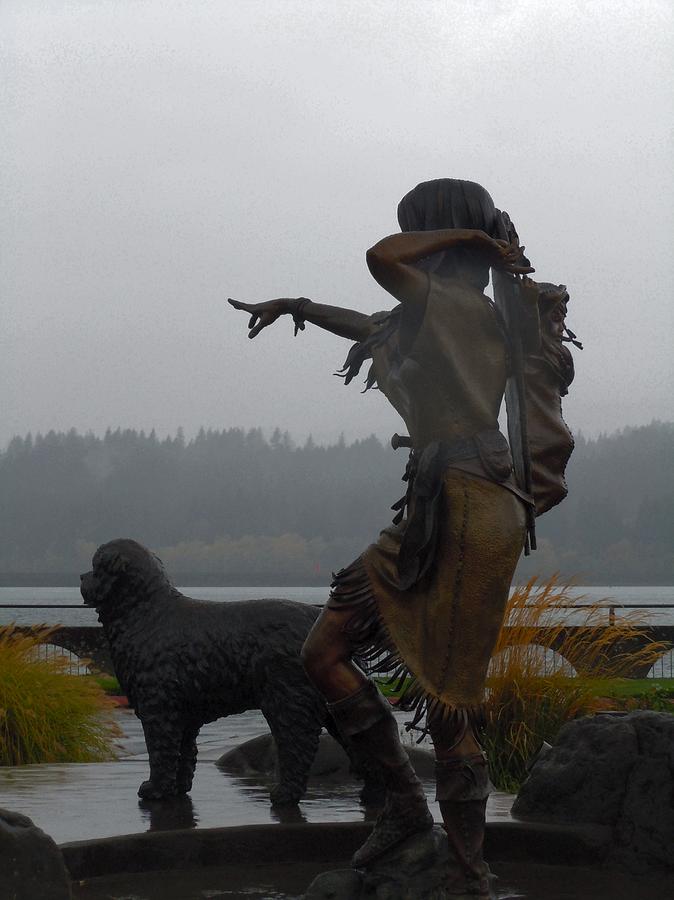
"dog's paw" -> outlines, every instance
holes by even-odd
[[[148,779],[141,784],[138,790],[138,796],[146,800],[160,800],[175,795],[175,792],[171,792],[161,788]]]
[[[297,806],[301,797],[297,795],[297,791],[292,791],[287,787],[283,785],[278,785],[272,790],[270,796],[272,807],[286,807]]]
[[[187,794],[191,791],[192,785],[192,781],[190,778],[189,782],[182,781],[178,780],[176,786],[175,795],[179,797],[183,796]]]

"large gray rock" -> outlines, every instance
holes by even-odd
[[[560,732],[555,746],[536,762],[513,807],[513,815],[520,818],[569,823],[597,823],[611,827],[613,837],[608,856],[610,862],[640,873],[651,868],[674,868],[674,714],[646,711],[637,711],[624,716],[601,715],[577,720],[566,725]]]
[[[70,882],[61,853],[55,842],[27,817],[18,813],[0,809],[0,897],[4,900],[65,900],[71,900]]]
[[[217,766],[228,772],[239,775],[258,775],[273,776],[278,766],[276,747],[271,734],[266,734],[247,741],[227,752],[216,761]],[[337,741],[324,732],[320,737],[319,747],[311,767],[310,776],[323,780],[343,781],[353,779],[349,758]],[[434,779],[434,755],[430,751],[415,747],[406,746],[406,750],[418,776],[422,779]]]
[[[303,900],[452,900],[446,886],[449,880],[449,854],[446,834],[441,827],[436,826],[431,830],[412,837],[363,871],[350,869],[337,870],[323,873],[312,882]]]
[[[322,873],[313,880],[302,900],[360,900],[362,886],[362,875],[354,869],[339,869]]]

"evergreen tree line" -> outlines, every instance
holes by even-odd
[[[181,433],[165,439],[133,430],[109,430],[103,437],[67,432],[14,438],[0,457],[0,573],[7,584],[15,574],[77,573],[89,567],[91,555],[99,544],[116,537],[134,537],[160,554],[172,575],[181,581],[202,579],[217,583],[327,583],[330,573],[351,561],[390,520],[389,506],[403,494],[404,451],[394,452],[374,436],[347,445],[343,439],[331,446],[317,446],[311,439],[299,446],[277,429],[268,440],[261,430],[202,430],[190,441]],[[569,498],[537,522],[539,550],[520,564],[520,578],[557,571],[586,583],[674,583],[674,423],[654,423],[589,440],[579,435],[568,470]]]

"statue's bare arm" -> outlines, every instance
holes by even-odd
[[[281,316],[287,314],[292,315],[300,328],[306,321],[337,335],[355,341],[361,341],[370,335],[373,325],[371,317],[354,310],[315,303],[307,298],[278,298],[258,303],[247,303],[229,298],[228,302],[236,309],[242,310],[250,314],[248,338],[254,338],[265,328],[273,323]]]
[[[415,264],[422,259],[461,245],[483,255],[487,264],[517,274],[534,271],[522,262],[523,250],[517,243],[494,239],[481,230],[452,228],[428,231],[415,231],[396,233],[384,238],[367,251],[367,262],[370,272],[378,283],[402,303],[423,306],[428,290],[427,274]]]
[[[487,263],[515,274],[522,274],[534,270],[523,262],[523,248],[519,247],[516,238],[511,242],[492,238],[483,231],[472,229],[443,229],[441,230],[397,233],[384,238],[367,251],[367,263],[371,273],[381,286],[403,304],[423,308],[428,290],[428,280],[425,272],[415,265],[419,260],[462,244],[484,255]],[[229,298],[229,304],[250,314],[248,338],[253,338],[283,315],[291,314],[301,329],[305,321],[353,341],[363,340],[371,334],[374,324],[371,317],[354,310],[318,304],[306,298],[279,298],[259,303],[247,303]]]

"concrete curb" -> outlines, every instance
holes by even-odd
[[[321,862],[346,866],[352,854],[364,841],[371,830],[372,822],[350,823],[254,825],[222,828],[157,831],[61,844],[60,848],[72,879],[81,880],[105,875],[163,870],[180,870],[210,866],[247,866],[270,863]],[[492,822],[487,825],[485,856],[490,860],[553,863],[559,865],[590,865],[600,863],[605,854],[609,838],[609,830],[590,826],[569,826],[519,822]]]

